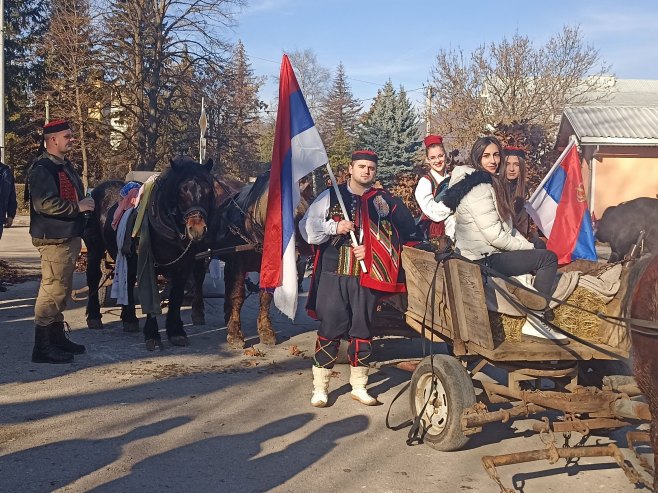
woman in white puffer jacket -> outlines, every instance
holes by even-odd
[[[496,173],[504,156],[501,144],[495,137],[487,136],[477,140],[472,148],[470,157],[474,167],[460,166],[453,170],[448,189],[443,200],[444,204],[454,211],[455,223],[455,246],[461,255],[507,276],[515,276],[531,273],[535,275],[533,286],[541,295],[551,296],[558,265],[556,254],[548,250],[538,250],[512,227],[513,209],[505,188]],[[542,324],[528,322],[522,332],[532,338],[562,343],[568,342],[565,336]],[[548,308],[548,302],[541,297],[528,297],[519,289],[517,294],[527,306],[543,314]]]

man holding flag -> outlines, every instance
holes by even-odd
[[[284,54],[280,74],[279,101],[275,132],[260,282],[261,288],[274,290],[274,305],[293,320],[297,306],[297,287],[294,213],[300,201],[299,180],[324,163],[335,185],[333,191],[326,190],[311,206],[299,225],[302,235],[309,243],[320,245],[316,256],[315,283],[319,282],[324,309],[317,314],[322,321],[313,369],[314,381],[313,405],[321,407],[327,404],[328,381],[341,337],[347,335],[351,336],[350,355],[352,362],[352,397],[370,405],[378,403],[365,390],[367,379],[367,361],[370,354],[370,328],[376,301],[383,292],[401,292],[405,290],[403,272],[400,266],[400,250],[403,239],[414,231],[415,225],[412,215],[401,202],[382,190],[371,189],[376,173],[377,155],[370,151],[359,151],[352,156],[350,184],[339,191],[329,164],[326,152],[297,82],[288,57]],[[352,246],[343,238],[346,233],[351,233]],[[344,274],[350,278],[347,282],[336,279]],[[361,245],[357,244],[355,230],[359,233]],[[345,203],[350,204],[350,213],[346,211]]]
[[[313,279],[307,307],[312,315],[321,321],[312,369],[314,378],[311,405],[322,408],[327,405],[329,379],[337,356],[341,339],[346,337],[349,341],[350,381],[352,398],[366,405],[375,405],[379,402],[367,393],[368,363],[371,353],[371,327],[378,300],[385,294],[405,291],[404,273],[400,264],[402,243],[415,231],[415,223],[411,214],[401,201],[382,189],[372,188],[375,181],[378,161],[377,154],[367,149],[353,152],[348,183],[327,189],[316,198],[299,224],[300,233],[309,244],[317,245]],[[354,234],[359,244],[350,243],[350,234]]]

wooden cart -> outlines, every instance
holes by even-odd
[[[420,423],[419,435],[423,442],[438,450],[447,451],[459,449],[467,443],[469,436],[480,431],[486,423],[505,422],[516,417],[526,417],[549,410],[560,411],[561,417],[550,421],[546,418],[534,426],[535,431],[545,433],[576,431],[587,435],[591,429],[616,428],[650,420],[649,410],[632,378],[626,375],[605,375],[598,386],[580,386],[584,369],[590,369],[600,363],[622,366],[628,356],[624,326],[609,327],[608,345],[572,339],[568,345],[534,342],[520,342],[494,338],[486,305],[482,274],[478,265],[455,259],[438,264],[433,253],[405,247],[402,256],[407,278],[408,293],[404,311],[407,324],[427,340],[447,343],[452,354],[435,354],[425,358],[416,366],[411,380],[410,404],[413,417]],[[475,378],[487,365],[502,369],[507,381],[498,381],[489,377]],[[489,466],[495,471],[495,466],[532,460],[513,453],[519,457],[507,457],[501,462],[489,461]],[[614,456],[607,447],[600,447],[600,455]],[[475,386],[482,390],[476,398]]]

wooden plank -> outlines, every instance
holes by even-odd
[[[620,353],[618,348],[614,348],[604,344],[593,343],[592,347],[572,340],[568,345],[559,345],[547,343],[505,340],[493,350],[481,347],[472,343],[468,343],[468,349],[470,353],[478,354],[492,361],[502,362],[507,361],[531,361],[536,362],[547,361],[575,361],[596,359],[601,360],[610,360],[625,359],[624,355]]]
[[[477,354],[493,362],[522,362],[575,361],[596,359],[605,360],[625,359],[627,355],[618,348],[598,343],[594,345],[601,350],[573,341],[569,345],[562,346],[546,343],[520,341],[504,341],[494,349],[484,348],[471,341],[466,343],[467,354]],[[407,312],[406,321],[410,327],[428,340],[439,342],[445,340],[452,341],[452,337],[447,337],[444,331],[438,327],[430,328],[426,320],[424,334],[422,320],[417,318],[413,313]]]
[[[459,333],[462,340],[472,342],[483,348],[490,350],[494,349],[494,342],[485,300],[485,296],[481,272],[479,266],[460,260],[454,259],[446,262],[447,275],[451,293],[454,299],[454,317],[458,322]]]
[[[452,338],[448,337],[442,329],[436,326],[432,328],[427,322],[423,323],[422,319],[417,319],[413,313],[407,312],[406,317],[406,324],[410,327],[422,337],[433,342],[437,342],[452,341]]]
[[[438,265],[432,253],[408,247],[404,247],[402,254],[402,263],[406,272],[407,284],[407,315],[420,322],[424,320],[426,325],[433,325],[434,329],[452,338],[453,321],[447,297],[448,289],[443,267]]]

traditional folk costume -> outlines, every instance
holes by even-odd
[[[454,239],[454,219],[449,208],[445,206],[441,200],[448,187],[450,175],[446,173],[442,176],[436,171],[430,168],[429,172],[421,177],[416,187],[414,195],[422,213],[419,224],[426,238],[429,239],[436,238],[443,235],[447,235]],[[441,136],[435,135],[429,135],[424,140],[424,144],[426,149],[434,145],[442,145],[443,140]]]
[[[344,218],[333,187],[320,194],[307,211],[299,226],[302,235],[309,244],[317,245],[312,282],[307,307],[310,315],[321,321],[313,363],[314,389],[312,404],[318,408],[326,405],[329,376],[337,358],[341,339],[346,337],[349,341],[348,355],[351,367],[352,397],[367,405],[374,405],[378,402],[366,393],[368,362],[371,355],[371,328],[377,303],[386,293],[406,292],[404,273],[400,265],[402,244],[415,229],[413,217],[402,201],[394,197],[384,190],[372,188],[360,196],[354,193],[346,183],[338,187],[351,220],[355,226],[355,235],[366,250],[365,263],[367,272],[362,272],[358,261],[353,254],[350,235],[338,235],[336,231],[339,222]],[[353,153],[352,160],[367,159],[376,163],[376,153]]]

